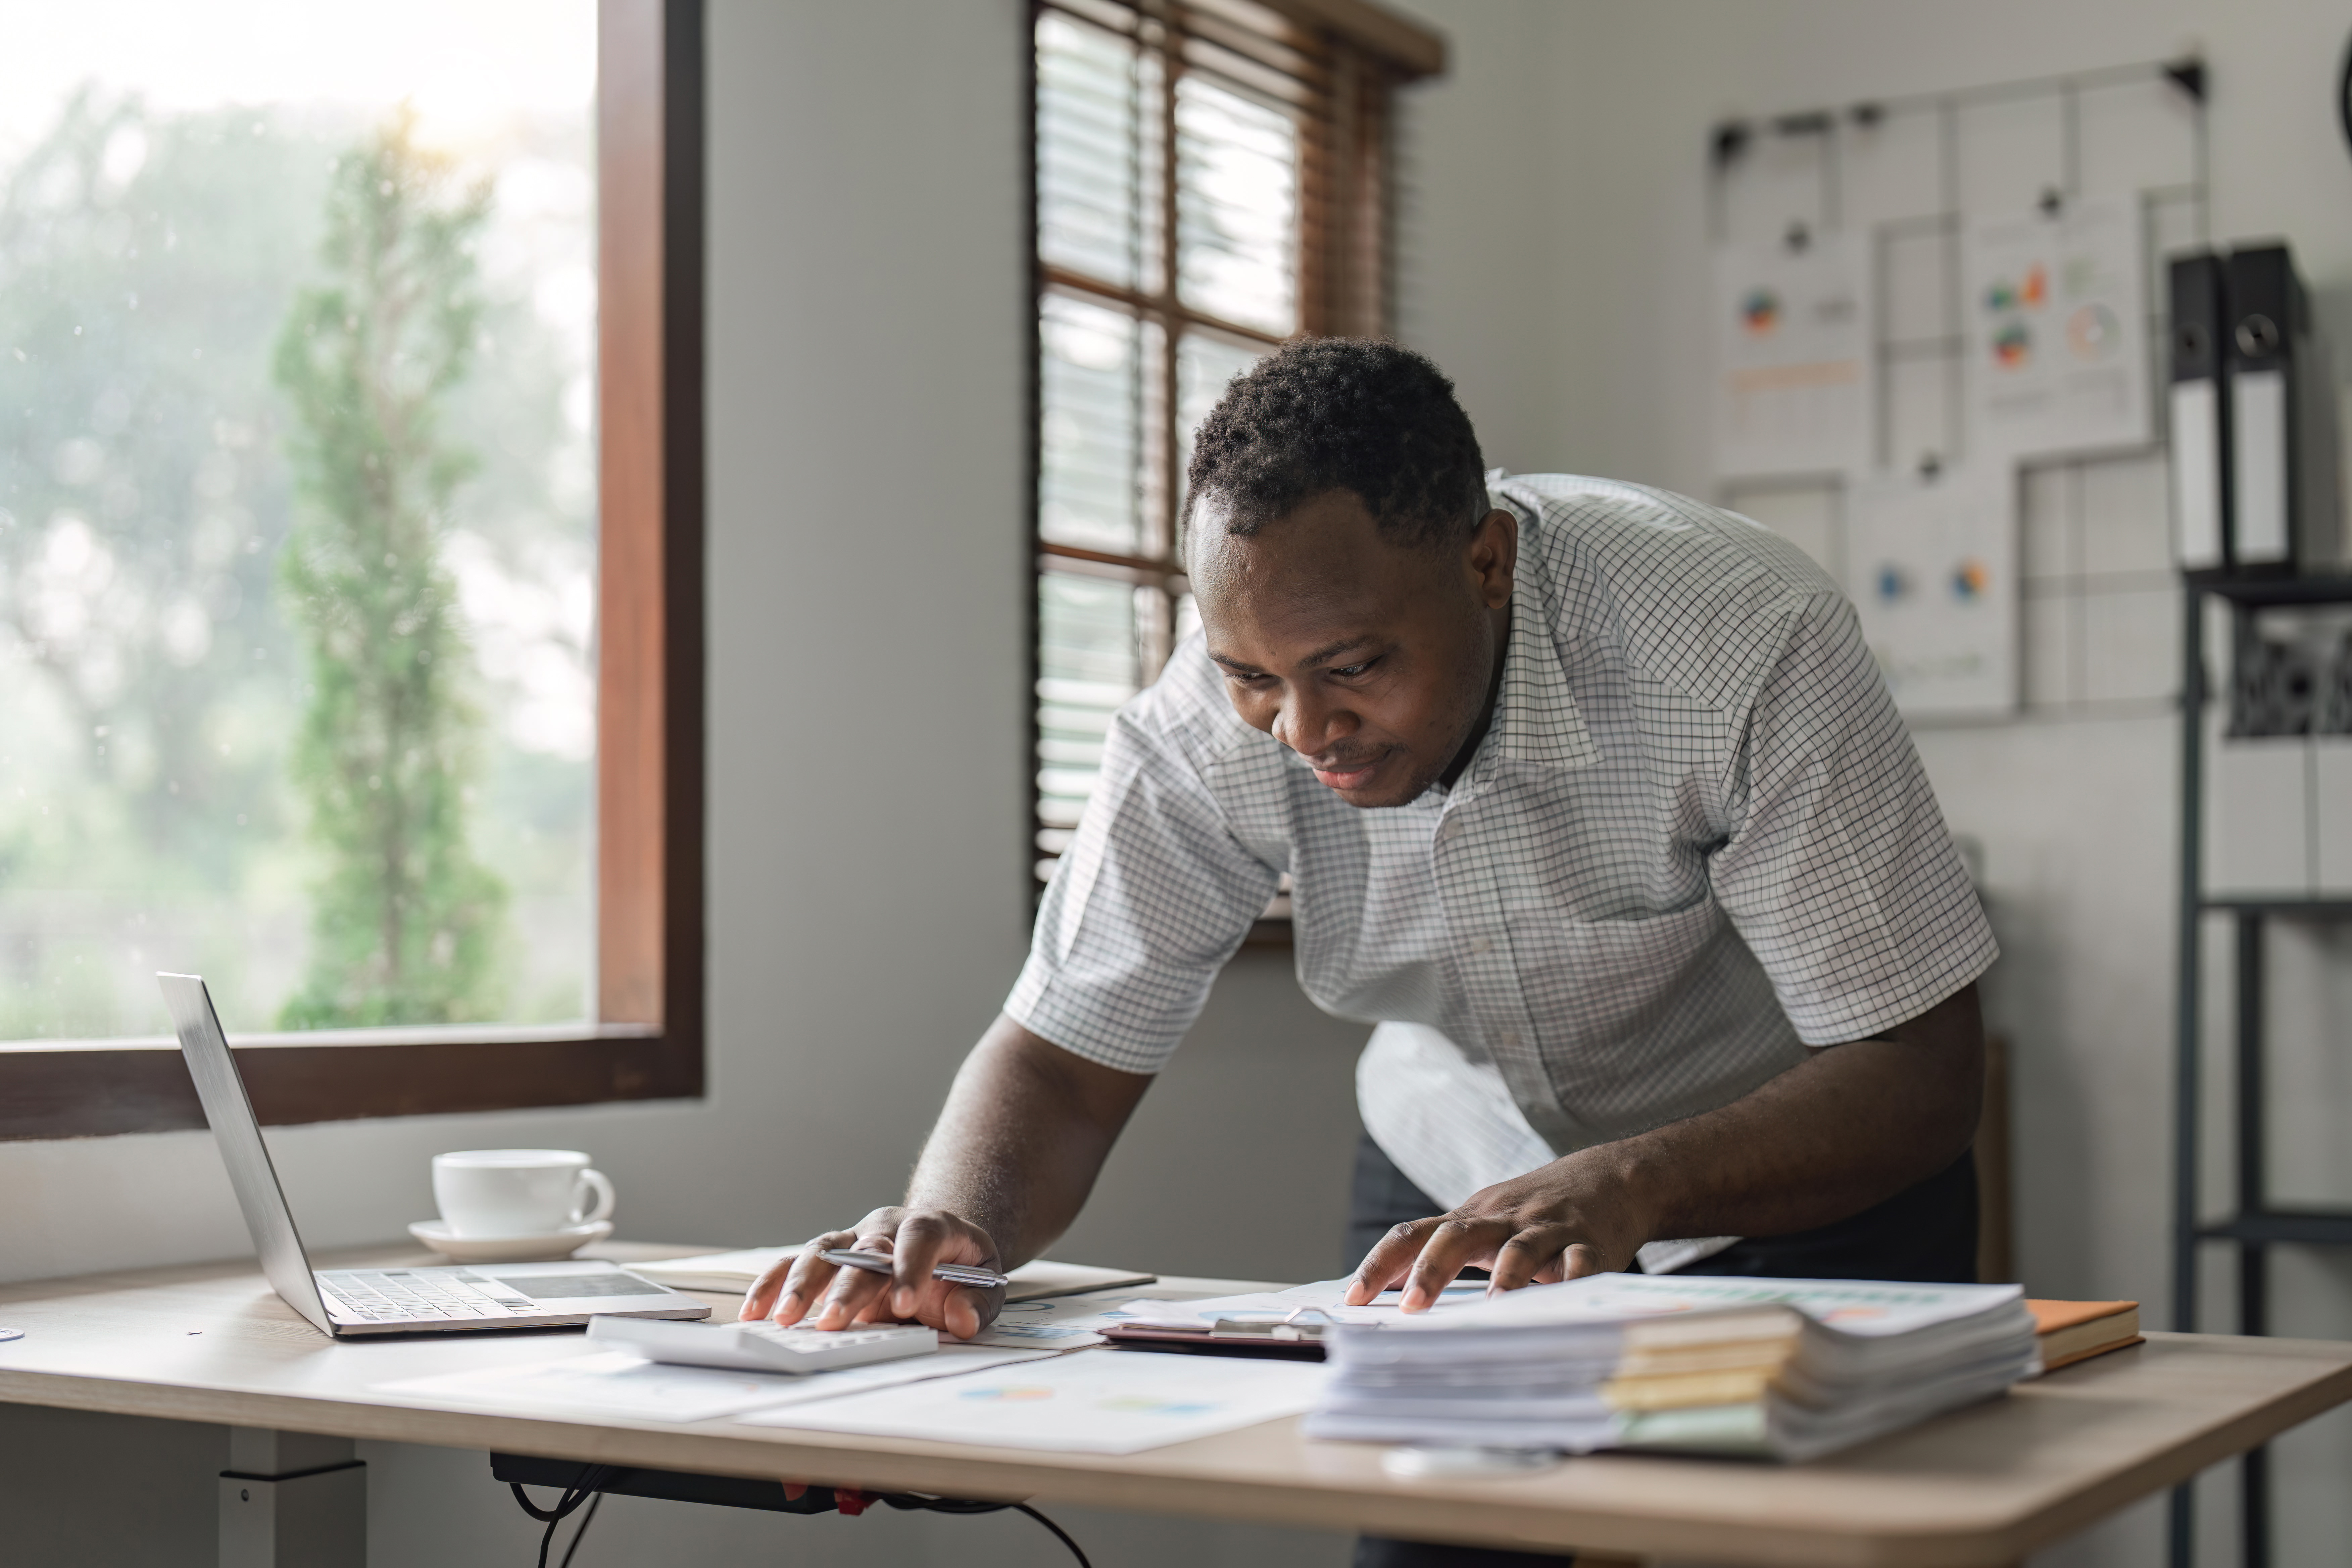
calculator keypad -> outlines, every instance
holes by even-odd
[[[936,1343],[935,1337],[925,1331],[899,1326],[883,1326],[860,1330],[822,1331],[782,1327],[761,1322],[740,1324],[742,1331],[777,1348],[814,1359],[826,1357],[846,1350],[881,1344],[901,1342],[919,1338]]]

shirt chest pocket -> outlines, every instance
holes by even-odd
[[[1506,928],[1529,1017],[1555,1079],[1565,1062],[1604,1047],[1611,1057],[1656,1037],[1677,1011],[1676,1000],[1722,965],[1717,947],[1726,938],[1737,942],[1722,910],[1709,898],[1681,910],[1643,918],[1588,921],[1567,918],[1552,909],[1527,905],[1506,910]]]
[[[1643,919],[1583,921],[1530,910],[1509,920],[1510,935],[1545,1079],[1557,1102],[1588,1141],[1622,1137],[1729,1100],[1801,1057],[1766,976],[1717,903],[1706,899],[1684,910]]]

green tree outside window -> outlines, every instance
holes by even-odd
[[[299,292],[278,341],[274,371],[295,413],[289,446],[300,503],[279,575],[309,658],[310,695],[293,748],[292,774],[328,866],[313,895],[314,947],[308,978],[280,1016],[288,1029],[496,1019],[505,1006],[506,886],[471,855],[466,832],[482,724],[468,693],[473,660],[437,539],[452,497],[475,464],[442,428],[450,398],[469,373],[483,310],[473,248],[490,210],[488,185],[456,191],[449,162],[417,147],[404,114],[337,163],[330,182],[322,256],[329,280]]]

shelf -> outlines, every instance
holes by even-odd
[[[2352,603],[2352,574],[2336,574],[2233,579],[2190,580],[2190,586],[2250,608],[2306,605]]]
[[[2251,896],[2201,899],[2199,908],[2207,912],[2253,913],[2315,920],[2335,920],[2352,919],[2352,898],[2305,898]]]
[[[2352,1209],[2317,1209],[2297,1210],[2274,1209],[2236,1215],[2198,1227],[2200,1239],[2263,1244],[2352,1245]]]

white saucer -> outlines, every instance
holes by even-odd
[[[540,1236],[478,1238],[456,1237],[446,1222],[437,1219],[413,1223],[407,1227],[412,1237],[441,1255],[459,1263],[508,1263],[559,1260],[572,1257],[580,1247],[607,1238],[614,1228],[609,1220],[599,1220],[565,1227]]]

